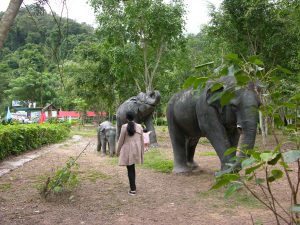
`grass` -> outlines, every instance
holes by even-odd
[[[212,190],[201,192],[198,193],[198,195],[201,199],[206,198],[210,198],[214,199],[216,198],[219,200],[223,200],[225,204],[213,203],[218,205],[218,207],[224,207],[237,208],[238,206],[242,206],[248,208],[252,208],[252,209],[256,208],[260,208],[262,207],[261,203],[257,200],[250,194],[244,190],[240,190],[235,193],[231,196],[227,198],[224,197],[224,192],[226,191],[221,189],[219,190]]]
[[[70,134],[71,138],[74,135],[79,135],[85,137],[93,137],[97,135],[97,131],[95,127],[84,127],[79,129],[78,127],[72,127]]]
[[[1,184],[0,185],[0,191],[3,192],[4,192],[8,190],[12,187],[12,184],[10,183],[3,183]]]
[[[199,151],[195,153],[197,156],[217,156],[216,152],[211,151],[199,152]]]
[[[86,179],[92,182],[96,182],[98,180],[106,180],[111,178],[112,177],[108,175],[98,171],[92,170],[91,171],[87,171],[84,175],[83,179]]]
[[[142,166],[142,168],[152,169],[159,172],[168,173],[172,172],[173,166],[173,161],[171,160],[166,159],[166,157],[163,153],[161,149],[150,149],[149,151],[145,153],[144,158],[144,163]]]
[[[159,149],[151,149],[144,154],[144,163],[139,167],[147,169],[152,169],[159,172],[168,173],[172,172],[173,168],[173,162],[172,160],[168,160],[167,158],[161,149],[157,148]],[[112,157],[114,158],[110,158],[106,161],[111,165],[118,165],[118,158],[116,157]]]
[[[211,145],[209,140],[206,138],[202,137],[200,138],[198,143],[204,145]]]

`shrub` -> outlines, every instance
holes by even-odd
[[[25,151],[38,148],[46,144],[55,143],[65,139],[68,135],[70,130],[69,126],[66,124],[41,124],[43,125],[35,124],[18,124],[14,125],[5,125],[7,126],[0,125],[0,161],[10,155],[17,155]]]
[[[160,118],[155,118],[157,119],[153,122],[158,126],[167,126],[167,121],[165,117],[158,117]]]

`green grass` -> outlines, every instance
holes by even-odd
[[[166,158],[161,149],[152,149],[144,154],[144,164],[141,166],[142,168],[153,169],[153,170],[165,173],[169,173],[172,171],[173,167],[173,161],[171,160],[166,159]]]
[[[93,171],[86,171],[88,172],[82,175],[84,176],[83,179],[86,179],[92,182],[96,182],[98,180],[106,180],[111,178],[112,177],[108,175],[101,172],[92,170]]]
[[[225,190],[221,189],[217,190],[212,190],[201,192],[198,193],[198,195],[201,199],[205,198],[209,198],[213,200],[210,201],[214,203],[213,198],[217,198],[218,202],[217,200],[215,207],[224,207],[237,208],[238,206],[242,206],[248,208],[260,208],[262,207],[261,203],[250,194],[244,190],[240,190],[236,192],[231,196],[227,198],[224,197],[224,194]],[[223,204],[219,204],[219,200],[223,200],[224,202]]]
[[[95,127],[87,128],[84,127],[79,129],[78,127],[73,127],[71,130],[70,134],[71,138],[73,135],[79,135],[85,137],[93,137],[97,135],[97,131]]]
[[[12,184],[10,183],[2,183],[4,184],[0,184],[0,192],[3,192],[9,190],[12,186]]]
[[[206,138],[202,137],[200,138],[198,143],[204,145],[211,145],[209,140]]]
[[[159,172],[168,173],[172,172],[173,168],[173,162],[172,160],[168,160],[167,158],[161,149],[151,149],[145,153],[144,156],[144,162],[142,165],[138,165],[142,168],[148,169],[152,169]],[[118,158],[116,157],[112,157],[114,158],[110,158],[107,160],[108,164],[113,165],[118,165]]]
[[[212,152],[208,151],[210,152],[196,152],[196,155],[199,156],[217,156],[216,152]]]
[[[118,162],[119,158],[117,157],[109,157],[106,162],[110,165],[118,165]]]

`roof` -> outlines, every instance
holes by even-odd
[[[58,117],[79,117],[80,115],[80,113],[75,111],[59,111],[58,113]],[[105,112],[97,112],[90,111],[86,112],[86,114],[88,117],[95,117],[97,115],[101,116],[105,116],[108,114]]]
[[[42,111],[46,111],[50,109],[53,111],[53,110],[57,111],[58,109],[51,103],[52,104],[47,104],[42,110]]]
[[[59,111],[58,113],[58,117],[79,117],[80,115],[78,112],[74,111]]]

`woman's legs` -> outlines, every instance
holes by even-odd
[[[128,166],[127,167],[129,181],[130,187],[131,192],[132,191],[136,191],[135,178],[135,164],[133,164]]]

